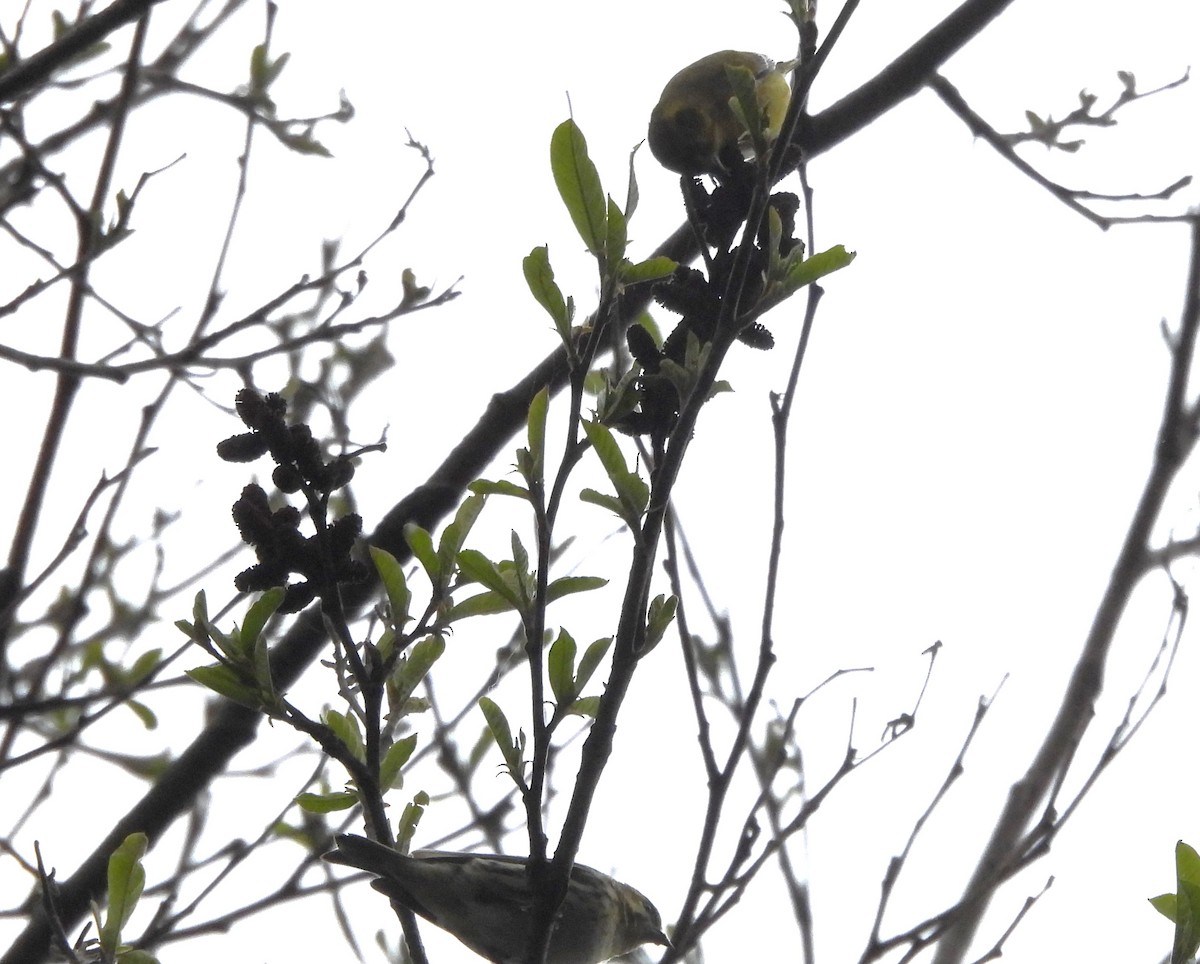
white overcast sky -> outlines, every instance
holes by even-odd
[[[925,884],[906,889],[889,923],[899,926],[955,897],[1002,793],[1027,760],[1076,655],[1148,466],[1167,365],[1158,323],[1178,318],[1185,264],[1186,229],[1139,226],[1098,231],[999,159],[926,91],[812,164],[818,247],[841,243],[859,253],[853,266],[829,280],[806,365],[791,445],[786,584],[771,697],[784,705],[838,667],[875,665],[876,675],[852,677],[801,723],[810,764],[827,766],[842,753],[852,696],[859,696],[858,745],[869,751],[885,721],[908,707],[924,673],[920,651],[938,638],[946,643],[916,732],[822,811],[809,834],[819,946],[828,962],[857,959],[884,865],[948,767],[978,701],[1008,676],[959,787],[917,851]],[[406,128],[435,154],[437,175],[368,271],[378,279],[409,266],[421,282],[443,287],[462,275],[459,301],[397,327],[391,342],[400,366],[372,391],[360,442],[389,426],[392,449],[369,467],[382,486],[359,481],[366,523],[427,474],[488,401],[554,346],[546,317],[524,288],[520,258],[547,242],[559,281],[586,312],[595,300],[594,271],[558,200],[548,169],[549,134],[572,107],[608,191],[623,200],[629,159],[664,82],[684,64],[721,47],[792,56],[795,42],[775,0],[395,4],[290,0],[279,11],[274,47],[293,56],[276,90],[281,115],[331,111],[343,87],[359,113],[352,125],[323,132],[335,159],[294,159],[266,144],[251,177],[252,196],[228,289],[231,314],[311,269],[321,237],[343,237],[347,252],[375,236],[410,190],[422,166],[404,147]],[[1155,960],[1170,947],[1170,928],[1144,901],[1172,886],[1172,846],[1180,836],[1200,845],[1190,733],[1198,664],[1186,645],[1167,700],[1042,863],[1006,892],[1008,915],[1052,873],[1058,881],[1006,947],[1013,960]],[[1144,89],[1176,80],[1195,60],[1200,8],[1187,0],[1017,2],[943,71],[980,113],[1004,131],[1022,128],[1025,109],[1061,116],[1087,87],[1104,103],[1119,91],[1115,70],[1133,70]],[[769,494],[769,392],[782,389],[802,307],[798,301],[769,320],[780,347],[770,354],[734,350],[728,376],[737,393],[714,400],[702,419],[678,501],[741,637],[756,640]],[[700,784],[679,674],[668,684],[636,685],[623,737],[659,755],[614,775],[579,858],[622,875],[655,898],[669,920],[683,894]],[[140,307],[152,318],[196,296],[232,193],[240,127],[225,111],[211,132],[164,105],[133,138],[126,176],[188,156],[158,180],[142,215]],[[1097,191],[1150,192],[1200,168],[1199,97],[1194,84],[1125,109],[1115,130],[1083,130],[1088,146],[1069,158],[1030,147],[1024,156],[1052,177]],[[872,75],[955,6],[950,0],[865,1],[812,93],[811,109],[820,110]],[[209,960],[231,939],[239,961],[317,960],[306,925],[289,910],[269,918],[270,938],[251,928],[163,954],[164,961]],[[1131,615],[1102,715],[1108,733],[1153,654],[1167,614],[1163,586],[1154,583]],[[642,202],[630,230],[634,258],[646,255],[681,222],[677,181],[642,148],[636,160]],[[764,880],[705,947],[710,962],[743,961],[756,933],[790,939],[780,895]],[[197,489],[194,457],[174,455],[157,479],[180,506],[195,498],[223,525],[237,471],[205,467],[212,478]],[[241,38],[193,67],[195,79],[230,88],[263,20],[260,9],[242,17]],[[37,412],[50,378],[20,373],[10,383]],[[1195,490],[1183,487],[1164,531],[1195,523]],[[100,431],[109,388],[99,387],[75,431]],[[197,402],[197,435],[234,430]],[[454,350],[454,392],[434,395],[448,345]],[[26,453],[41,415],[18,432],[12,450]],[[1177,211],[1200,199],[1195,185],[1171,205]],[[417,386],[446,409],[431,418]],[[678,657],[655,653],[668,674]],[[393,927],[382,899],[377,922]]]

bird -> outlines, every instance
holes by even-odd
[[[726,71],[727,66],[748,69],[755,77],[757,101],[764,114],[767,139],[777,137],[792,95],[786,74],[796,66],[796,60],[779,64],[758,53],[730,50],[723,50],[704,57],[679,71],[667,83],[650,117],[648,140],[652,154],[667,169],[686,176],[727,174],[744,159],[750,147],[746,126],[729,105],[734,93]]]
[[[492,964],[527,964],[535,900],[527,869],[528,857],[418,850],[409,856],[353,833],[336,836],[337,849],[322,856],[327,862],[354,867],[376,875],[371,886],[449,933]],[[589,867],[575,863],[566,895],[559,909],[549,943],[546,964],[597,964],[647,943],[669,946],[657,908],[637,890]]]

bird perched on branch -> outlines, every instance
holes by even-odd
[[[686,176],[727,174],[752,152],[747,126],[730,103],[736,97],[726,68],[744,68],[753,75],[758,106],[762,113],[762,125],[768,141],[778,137],[792,94],[786,75],[796,66],[796,61],[777,64],[765,56],[750,52],[724,50],[706,56],[679,71],[668,81],[651,116],[648,133],[649,150],[664,167]]]
[[[323,856],[326,861],[355,867],[377,875],[371,886],[456,937],[463,944],[493,964],[527,964],[535,900],[525,857],[421,851],[408,856],[355,834],[336,837],[338,849]],[[557,913],[545,964],[597,964],[649,942],[669,946],[657,909],[637,890],[591,868],[576,863],[573,868],[567,893]]]

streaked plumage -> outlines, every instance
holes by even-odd
[[[525,964],[533,898],[525,868],[527,858],[496,855],[422,851],[406,856],[355,834],[337,836],[338,849],[324,856],[325,860],[358,868],[377,875],[371,886],[450,933],[476,953],[495,964]],[[638,891],[591,868],[576,863],[550,942],[547,964],[597,964],[646,943],[668,944],[657,909]]]

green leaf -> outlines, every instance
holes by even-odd
[[[208,616],[205,592],[201,590],[195,597],[193,605],[193,624],[188,624],[181,621],[175,624],[182,629],[187,626],[184,630],[193,640],[211,653],[215,654],[216,648],[228,657],[236,659],[243,654],[236,639],[223,633],[214,626]]]
[[[486,503],[486,495],[472,495],[464,500],[457,510],[455,518],[443,531],[438,548],[438,554],[442,571],[448,573],[454,563],[470,531]]]
[[[574,700],[577,693],[574,671],[577,646],[572,636],[564,629],[560,629],[559,635],[550,648],[547,660],[547,670],[552,692],[558,704],[567,704]]]
[[[349,791],[341,791],[324,794],[302,793],[295,798],[296,803],[308,813],[323,814],[349,809],[357,804],[359,799],[357,793]]]
[[[141,862],[148,846],[148,839],[145,833],[136,832],[127,836],[109,858],[107,872],[109,904],[105,920],[100,933],[101,948],[110,956],[114,956],[120,944],[121,931],[130,918],[142,894],[145,881],[145,872]]]
[[[678,598],[673,595],[669,597],[660,594],[653,599],[648,608],[647,625],[645,640],[640,655],[644,655],[658,645],[674,618],[678,603]]]
[[[433,634],[419,641],[399,660],[391,678],[391,683],[395,690],[390,695],[392,706],[403,707],[432,667],[443,654],[445,650],[445,639],[439,634]]]
[[[573,120],[566,120],[553,132],[551,143],[551,167],[556,185],[573,222],[589,251],[597,258],[604,257],[607,237],[605,197],[598,173],[588,154],[586,140]]]
[[[1176,869],[1177,881],[1175,931],[1172,955],[1172,964],[1185,964],[1192,961],[1200,945],[1200,857],[1194,849],[1180,840],[1176,846]]]
[[[158,959],[153,955],[146,951],[135,948],[131,948],[124,950],[119,950],[117,956],[117,961],[121,964],[159,964]]]
[[[581,491],[580,496],[581,501],[609,510],[619,517],[628,527],[629,523],[625,517],[623,505],[617,497],[605,494],[590,488],[586,488]]]
[[[284,599],[285,591],[282,587],[274,587],[260,595],[248,610],[244,619],[239,638],[243,653],[254,652],[259,637],[263,629]]]
[[[1170,893],[1151,898],[1149,900],[1153,907],[1166,917],[1173,922],[1176,920],[1177,910],[1177,898],[1175,894]]]
[[[799,248],[785,258],[773,258],[768,274],[768,283],[755,312],[757,316],[785,300],[801,288],[813,283],[823,277],[849,265],[857,255],[853,252],[849,252],[841,244],[807,258],[803,258],[803,251]],[[773,231],[776,225],[772,222]]]
[[[153,730],[157,728],[158,722],[156,714],[141,702],[131,698],[127,700],[125,705],[137,716],[147,730]]]
[[[547,588],[547,599],[548,603],[572,594],[600,589],[608,584],[608,580],[601,577],[583,576],[566,576],[552,581]]]
[[[554,279],[554,273],[548,257],[548,246],[543,245],[533,248],[523,261],[523,272],[531,292],[537,301],[549,314],[560,337],[568,339],[572,318],[561,290]]]
[[[403,533],[406,541],[415,557],[425,570],[432,584],[436,587],[442,586],[442,575],[443,571],[429,532],[414,523],[409,523],[404,526]]]
[[[290,58],[290,53],[284,53],[273,61],[268,58],[265,45],[256,45],[252,52],[251,67],[251,80],[255,88],[262,89],[270,86],[279,76]]]
[[[417,734],[412,734],[395,742],[388,748],[380,765],[380,789],[384,791],[395,788],[401,785],[401,768],[407,763],[415,749],[417,741]]]
[[[595,375],[602,379],[596,408],[597,412],[597,420],[604,424],[613,424],[632,412],[641,400],[641,394],[639,388],[641,373],[636,365],[623,374],[617,384],[613,385],[608,372],[601,373],[597,372],[589,373],[589,377]]]
[[[629,176],[625,209],[625,216],[626,220],[632,219],[639,201],[639,191],[636,176],[635,159],[640,143],[631,150],[629,158]]]
[[[1150,899],[1151,905],[1175,924],[1171,964],[1188,964],[1193,961],[1200,944],[1200,855],[1186,843],[1179,841],[1175,848],[1177,889],[1175,894],[1164,894]]]
[[[401,629],[409,617],[409,607],[411,600],[411,593],[407,587],[403,569],[396,558],[386,550],[373,546],[369,546],[369,552],[373,563],[382,583],[388,598],[394,628]]]
[[[649,500],[649,487],[637,474],[628,470],[623,456],[612,433],[604,426],[596,422],[583,422],[583,427],[605,470],[616,490],[619,508],[613,509],[632,531],[636,531]],[[603,496],[593,490],[586,490],[581,495],[582,500],[613,508]]]
[[[546,421],[548,412],[549,392],[548,386],[544,386],[534,397],[530,405],[527,420],[527,438],[530,460],[525,480],[531,485],[542,481],[544,469]]]
[[[458,562],[460,573],[468,579],[506,597],[514,606],[519,604],[519,598],[505,580],[496,564],[480,551],[472,549],[465,549],[458,554]]]
[[[406,805],[399,821],[397,829],[397,848],[406,854],[410,848],[417,827],[429,803],[429,795],[422,791],[414,795],[412,803]]]
[[[592,718],[594,719],[599,709],[600,701],[600,697],[596,696],[591,696],[587,697],[582,697],[574,701],[566,710],[566,715],[577,715]]]
[[[519,606],[508,593],[502,594],[496,592],[488,591],[468,598],[454,605],[445,616],[446,623],[451,623],[474,616],[487,615],[492,615],[519,610]]]
[[[627,245],[627,220],[624,214],[610,196],[607,200],[607,215],[606,252],[609,264],[619,264],[624,258]]]
[[[253,660],[255,680],[258,685],[260,696],[266,706],[274,706],[278,700],[270,667],[270,654],[266,638],[260,635],[255,642]]]
[[[610,480],[628,474],[628,469],[623,455],[612,433],[605,427],[596,423],[584,421],[583,427]]]
[[[126,684],[135,686],[143,681],[160,665],[162,657],[162,648],[154,648],[144,653],[137,658],[126,674]]]
[[[377,653],[381,662],[386,662],[391,659],[395,647],[396,639],[396,632],[390,627],[385,627],[383,631],[374,645]]]
[[[831,248],[813,255],[793,267],[788,276],[788,283],[797,288],[812,283],[829,274],[848,266],[856,258],[856,253],[849,251],[842,245],[836,245]]]
[[[626,518],[631,530],[636,530],[648,504],[650,492],[649,487],[637,474],[631,472],[618,481],[617,492],[626,513]]]
[[[221,695],[251,709],[262,710],[263,704],[258,688],[248,684],[246,680],[225,663],[188,669],[186,674],[200,684]]]
[[[322,720],[358,761],[365,761],[365,747],[357,718],[351,714],[345,714],[333,709],[326,709],[322,715]]]
[[[645,282],[656,281],[669,276],[679,267],[677,262],[665,256],[657,256],[635,264],[627,262],[622,265],[620,271],[620,279],[624,284],[629,285]]]
[[[507,480],[487,480],[481,479],[473,482],[468,487],[471,492],[482,495],[496,495],[509,496],[529,500],[530,494],[528,489]]]
[[[527,611],[532,603],[532,597],[536,589],[535,580],[530,571],[528,553],[515,530],[511,530],[510,541],[513,557],[513,581],[521,603],[521,612]]]
[[[506,716],[495,702],[486,697],[481,697],[478,702],[493,738],[500,750],[504,759],[506,769],[519,788],[524,789],[523,768],[523,752],[525,744],[524,733],[514,740]]]
[[[603,637],[594,641],[589,645],[580,661],[576,677],[576,691],[582,691],[592,677],[611,645],[613,637]]]

